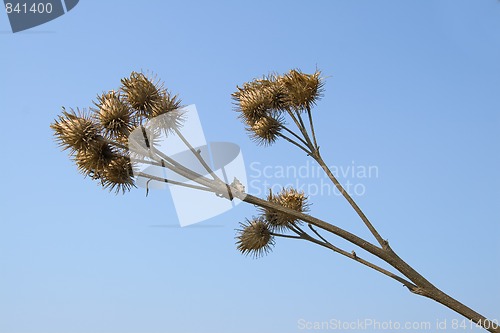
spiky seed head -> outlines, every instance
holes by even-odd
[[[170,92],[165,90],[161,92],[161,93],[159,98],[153,106],[151,114],[151,118],[157,117],[164,114],[171,112],[180,108],[181,106],[181,101],[176,94],[172,96]]]
[[[289,71],[288,73],[278,79],[279,83],[283,86],[285,94],[283,99],[290,109],[297,111],[306,110],[316,104],[316,103],[320,98],[322,94],[323,81],[320,76],[319,70],[312,74],[306,74],[294,69]]]
[[[128,146],[129,138],[127,134],[127,136],[121,135],[115,138],[114,137],[114,141],[120,145],[126,147]],[[130,131],[131,133],[135,128],[137,126],[133,125]]]
[[[162,130],[167,134],[175,129],[180,128],[184,120],[184,113],[180,110],[181,106],[181,101],[176,94],[172,96],[168,91],[163,91],[159,100],[154,105],[150,116],[155,126]]]
[[[115,157],[115,153],[109,144],[104,141],[95,141],[93,145],[87,149],[77,151],[75,158],[76,165],[79,171],[86,176],[90,176],[94,179],[100,178],[107,166],[113,159]]]
[[[307,198],[303,192],[300,192],[291,187],[282,189],[278,194],[273,194],[271,190],[270,191],[267,200],[271,202],[282,206],[286,208],[300,212],[308,211],[309,206],[307,202]],[[288,229],[293,226],[300,224],[300,221],[289,215],[273,209],[266,208],[261,210],[263,211],[262,217],[268,222],[269,226],[272,230],[280,231]]]
[[[155,82],[142,73],[132,72],[129,78],[124,78],[121,80],[122,84],[121,90],[124,92],[126,100],[130,105],[133,108],[138,111],[138,115],[142,117],[149,118],[156,103],[161,99],[162,89],[160,82]]]
[[[252,134],[252,138],[258,143],[264,145],[270,145],[274,143],[277,139],[282,128],[283,123],[283,119],[279,116],[275,118],[270,116],[265,116],[252,123],[247,124],[250,126],[246,129]]]
[[[278,81],[278,76],[275,74],[268,75],[270,76],[244,83],[242,87],[237,87],[237,91],[232,94],[233,99],[236,104],[236,111],[240,112],[240,117],[246,122],[252,122],[257,120],[266,115],[275,115],[283,111],[286,105],[284,99],[284,91],[282,86]]]
[[[286,92],[281,82],[280,81],[282,77],[276,73],[272,73],[263,79],[257,81],[258,85],[253,84],[257,90],[258,89],[267,95],[269,106],[273,114],[280,113],[283,111],[285,111],[288,106],[286,102]]]
[[[247,122],[251,123],[267,115],[271,110],[272,101],[269,97],[269,94],[258,86],[246,84],[241,88],[237,87],[238,91],[232,95],[237,104],[237,111],[241,112],[240,117]]]
[[[63,150],[70,149],[71,153],[82,150],[86,150],[92,147],[96,141],[102,140],[98,126],[89,114],[84,111],[74,110],[67,111],[63,109],[62,115],[58,116],[58,119],[53,122],[50,126],[54,131],[55,138],[63,148]]]
[[[160,117],[174,112],[180,105],[180,101],[176,96],[172,96],[163,88],[159,82],[147,77],[143,73],[132,72],[129,78],[122,79],[122,86],[119,91],[111,91],[98,96],[96,105],[99,109],[94,109],[92,114],[73,110],[67,111],[63,108],[63,112],[51,125],[56,139],[63,148],[70,150],[70,155],[75,161],[80,172],[87,176],[100,180],[102,187],[113,189],[124,192],[134,186],[133,169],[130,157],[136,155],[150,158],[150,148],[158,143],[162,134],[160,128],[152,128],[146,124],[145,120]],[[132,138],[134,133],[139,135]],[[179,121],[179,117],[174,120]]]
[[[111,192],[111,190],[115,190],[116,193],[129,191],[133,187],[135,187],[133,166],[129,157],[125,156],[119,156],[114,158],[113,158],[104,170],[101,180],[104,188],[109,188]]]
[[[123,97],[116,91],[109,91],[108,93],[104,93],[97,97],[98,102],[94,104],[99,108],[96,111],[97,117],[102,127],[105,134],[115,138],[128,136],[133,127],[132,112],[128,104],[123,101]]]
[[[267,224],[263,219],[257,218],[253,218],[252,220],[248,220],[244,223],[240,223],[241,229],[237,229],[237,248],[243,255],[251,255],[255,258],[260,257],[270,252],[275,243],[270,230]]]

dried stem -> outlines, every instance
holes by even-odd
[[[145,173],[141,172],[136,173],[136,176],[146,178],[160,182],[168,183],[174,185],[176,185],[188,188],[200,190],[210,192],[214,192],[211,188],[195,185],[185,183],[171,180],[164,178],[159,177]]]
[[[208,165],[201,155],[202,154],[198,151],[194,149],[194,148],[186,139],[178,129],[174,127],[174,130],[179,137],[183,142],[190,150],[200,163],[211,176],[212,176],[213,180],[217,181],[221,181],[220,179],[213,171]]]
[[[294,111],[288,110],[287,111],[288,113],[302,134],[304,139],[307,143],[307,145],[313,152],[313,149],[311,149],[312,145],[312,143],[311,143],[306,129],[303,125],[303,123],[304,122],[300,121],[299,122],[300,114],[296,114],[299,116],[297,118],[293,112]]]
[[[282,128],[289,133],[299,140],[303,145],[308,146],[308,144],[304,139],[299,136],[294,132],[292,131],[287,127],[283,125],[281,125]]]
[[[219,183],[215,184],[215,181],[209,179],[185,167],[168,156],[155,148],[156,147],[151,147],[151,149],[155,155],[159,156],[161,161],[170,163],[174,168],[171,170],[182,176],[199,184],[203,185],[207,187],[219,187],[220,185]]]
[[[384,240],[359,207],[356,203],[336,178],[323,160],[318,150],[312,156],[322,168],[335,186],[341,193],[358,215],[375,238],[380,245],[384,248],[388,247],[387,241]]]
[[[381,246],[381,248],[341,228],[311,216],[241,192],[237,189],[227,184],[207,179],[182,166],[162,153],[152,147],[151,150],[161,157],[162,162],[169,162],[176,168],[176,172],[205,186],[215,193],[220,193],[222,187],[229,189],[231,193],[231,197],[225,196],[231,200],[233,196],[243,201],[263,208],[275,210],[308,223],[309,227],[320,239],[319,240],[309,235],[297,226],[290,227],[298,236],[285,235],[276,233],[274,236],[288,238],[301,238],[327,248],[375,270],[405,285],[411,292],[434,300],[459,313],[482,326],[489,331],[495,333],[500,332],[498,328],[485,326],[489,321],[483,316],[438,289],[404,261],[393,251],[387,242],[382,239],[359,208],[338,182],[321,158],[318,151],[314,152],[313,156],[323,168],[337,187],[350,203],[368,227]],[[344,239],[383,260],[402,274],[406,279],[361,258],[354,253],[350,253],[331,244],[316,231],[313,226],[320,228]]]
[[[311,237],[306,237],[305,239],[311,242],[315,243],[319,245],[327,248],[333,251],[342,255],[358,262],[387,276],[401,283],[411,291],[417,288],[413,283],[389,271],[366,260],[361,258],[353,252],[350,253],[337,247],[333,245],[325,239],[309,224],[310,229],[322,240],[322,242],[315,239]]]
[[[322,241],[326,243],[331,245],[331,243],[324,238],[311,224],[308,224],[308,226]]]
[[[271,232],[272,237],[273,236],[285,238],[296,239],[301,239],[301,237],[300,236],[296,236],[284,234],[277,233]]]
[[[292,139],[283,134],[278,132],[277,135],[281,137],[299,148],[305,152],[308,156],[312,154],[312,152],[310,151],[305,147],[298,143]]]
[[[237,198],[245,202],[265,209],[279,212],[297,220],[306,222],[316,237],[311,236],[297,225],[292,225],[288,228],[297,236],[271,232],[272,236],[294,239],[303,239],[326,248],[358,262],[401,283],[409,289],[412,293],[426,297],[440,303],[493,333],[500,333],[500,329],[485,317],[446,294],[431,283],[396,254],[387,242],[380,235],[359,207],[335,177],[322,158],[318,147],[310,106],[306,107],[309,124],[310,136],[300,112],[291,109],[286,110],[302,135],[301,137],[283,125],[280,127],[292,137],[278,132],[278,135],[313,157],[322,168],[336,187],[356,212],[379,244],[378,246],[337,226],[299,211],[282,206],[271,201],[264,200],[243,192],[238,186],[232,186],[224,182],[216,175],[203,158],[178,130],[174,128],[175,132],[191,151],[213,179],[208,178],[184,166],[155,148],[148,137],[145,127],[140,126],[147,149],[144,149],[146,159],[129,158],[134,162],[143,163],[162,167],[173,171],[179,175],[198,184],[194,185],[159,177],[142,172],[136,173],[136,176],[148,178],[148,182],[153,180],[191,188],[214,193],[230,200]],[[350,253],[334,245],[321,235],[317,228],[323,230],[343,239],[385,262],[402,275],[397,275],[373,263],[359,257],[354,251]],[[61,125],[56,122],[54,128],[67,147],[79,147],[75,140],[64,141]],[[92,123],[84,120],[84,127],[76,127],[77,131],[84,139],[88,139],[87,129],[92,127]],[[133,89],[139,95],[144,94],[150,97],[151,91],[147,90],[141,91],[141,85],[134,86],[129,84],[128,90]],[[122,144],[105,139],[107,143],[125,151],[130,152],[129,148]],[[290,77],[300,75],[298,71],[292,71]],[[158,89],[153,85],[153,95],[158,93]],[[140,76],[131,76],[131,80],[139,80]],[[65,113],[71,120],[77,116]],[[317,94],[309,98],[315,99]]]
[[[386,248],[381,248],[343,229],[311,216],[267,201],[247,194],[236,193],[235,197],[237,197],[241,200],[260,207],[278,211],[300,220],[304,221],[338,236],[376,256],[383,260],[398,271],[409,280],[413,284],[404,284],[412,293],[419,295],[424,296],[442,304],[469,319],[493,333],[500,333],[500,329],[496,327],[487,327],[488,323],[492,323],[488,319],[445,293],[436,287],[410,266],[402,259],[386,244]]]
[[[318,151],[319,150],[319,146],[318,146],[315,132],[314,125],[312,117],[312,114],[310,106],[307,106],[307,110],[309,122],[310,130],[311,128],[311,133],[313,140],[314,146],[314,150]]]
[[[387,242],[383,239],[375,228],[352,198],[336,178],[323,160],[320,153],[316,141],[314,144],[312,143],[306,128],[304,127],[304,123],[299,113],[297,119],[290,110],[288,111],[290,115],[303,135],[308,144],[307,148],[308,148],[311,153],[310,154],[317,162],[322,168],[333,183],[339,191],[349,203],[375,238],[382,248],[387,247]],[[312,126],[312,117],[309,108],[308,110],[309,118]],[[311,131],[313,132],[313,127],[311,127]],[[314,139],[316,134],[313,134]]]

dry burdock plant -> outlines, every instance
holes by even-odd
[[[179,129],[182,124],[182,114],[174,112],[181,106],[180,100],[168,91],[157,81],[141,73],[133,72],[129,78],[122,79],[122,86],[116,91],[110,91],[99,96],[90,112],[64,111],[51,126],[60,145],[69,151],[80,172],[99,182],[104,187],[123,193],[134,187],[136,177],[143,177],[151,181],[165,182],[210,192],[229,200],[236,198],[259,207],[259,215],[241,224],[237,237],[237,249],[243,253],[258,257],[269,252],[275,244],[276,237],[304,240],[324,247],[374,270],[402,284],[412,293],[423,296],[438,302],[469,319],[490,332],[500,332],[498,325],[443,292],[426,279],[396,254],[389,244],[379,233],[338,181],[322,159],[313,124],[312,111],[322,93],[323,80],[318,71],[312,74],[305,74],[298,70],[292,70],[283,75],[274,74],[242,84],[232,96],[236,104],[239,115],[253,139],[263,145],[270,145],[279,139],[284,139],[304,152],[318,163],[332,182],[356,212],[372,235],[375,242],[369,241],[327,222],[307,214],[308,204],[306,194],[291,188],[285,188],[278,193],[270,192],[265,200],[246,193],[238,180],[229,185],[216,176],[200,154],[182,135]],[[206,177],[177,162],[156,148],[155,141],[159,132],[177,134],[207,172]],[[144,163],[171,170],[177,174],[193,181],[196,185],[179,182],[142,172],[134,172],[137,163]],[[328,239],[320,233],[329,234],[330,238],[341,237],[367,254],[381,259],[393,268],[392,272],[358,255],[335,246],[333,239]],[[170,116],[166,122],[157,122],[155,130],[144,126],[145,122],[159,116]],[[131,142],[131,133],[138,130],[142,135],[142,141]]]

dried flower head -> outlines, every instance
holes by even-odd
[[[237,87],[238,91],[232,94],[233,97],[237,103],[237,111],[241,111],[240,117],[248,122],[253,122],[263,117],[268,114],[271,110],[271,100],[268,93],[260,88],[260,85],[254,84],[246,84],[241,88]]]
[[[120,192],[124,193],[129,190],[133,187],[135,187],[133,166],[130,159],[126,156],[118,156],[112,159],[105,169],[101,179],[104,188],[109,188],[111,192],[111,190],[115,190],[116,193]]]
[[[94,104],[99,108],[95,112],[105,134],[115,138],[128,136],[133,127],[133,123],[132,112],[128,104],[123,101],[121,95],[117,92],[111,91],[98,96],[98,102]]]
[[[164,114],[169,113],[178,109],[181,107],[181,101],[176,94],[172,96],[170,92],[163,90],[161,93],[159,98],[156,103],[152,106],[151,118],[157,117]]]
[[[58,118],[50,127],[54,130],[56,138],[60,145],[65,149],[70,149],[72,153],[76,151],[89,149],[97,141],[103,140],[100,134],[98,125],[95,123],[90,115],[84,112],[69,110],[71,111],[66,111],[63,107],[63,112]]]
[[[295,189],[290,187],[291,188],[286,188],[277,194],[273,194],[271,190],[267,198],[268,201],[282,206],[286,208],[300,212],[308,211],[308,207],[307,198],[303,192],[300,192]],[[280,231],[288,229],[293,226],[299,225],[300,221],[290,215],[271,209],[265,208],[267,209],[262,209],[264,218],[268,222],[269,226],[272,230]]]
[[[285,91],[284,100],[290,109],[297,111],[306,110],[312,107],[318,101],[322,94],[323,81],[320,76],[321,72],[317,71],[313,74],[305,74],[298,70],[290,70],[288,73],[278,79],[279,82],[283,87]]]
[[[282,111],[285,105],[282,85],[277,80],[278,76],[274,75],[268,75],[270,76],[260,79],[256,79],[250,82],[243,84],[243,87],[237,87],[238,90],[232,94],[232,96],[237,106],[236,111],[241,112],[240,117],[244,119],[247,122],[253,122],[267,115],[273,115]]]
[[[121,80],[122,84],[122,91],[124,92],[126,100],[130,105],[133,108],[138,111],[138,115],[148,118],[150,118],[154,108],[161,98],[163,90],[159,82],[155,82],[151,79],[147,77],[142,73],[132,72],[129,78],[124,78]]]
[[[51,125],[57,140],[64,149],[69,149],[79,171],[95,180],[99,180],[102,186],[118,192],[125,192],[135,185],[132,158],[145,158],[154,160],[153,147],[157,147],[162,137],[162,130],[171,129],[180,124],[182,113],[177,110],[180,106],[179,98],[170,94],[159,82],[147,77],[143,73],[132,72],[130,77],[122,79],[122,87],[117,91],[112,90],[97,96],[96,108],[92,109],[92,113],[67,111],[63,107],[63,112]]]
[[[94,179],[100,178],[102,174],[115,155],[115,153],[109,144],[104,141],[96,141],[93,146],[88,149],[76,151],[75,161],[79,171],[86,176],[90,176]]]
[[[237,87],[237,91],[232,94],[232,96],[237,105],[236,109],[240,114],[239,116],[247,126],[247,130],[251,133],[254,139],[259,143],[267,145],[272,144],[277,138],[284,124],[284,120],[283,115],[291,112],[299,112],[310,109],[317,101],[321,97],[323,82],[318,71],[312,74],[305,74],[298,70],[291,70],[286,75],[271,74],[263,78],[244,83],[242,87]]]
[[[263,85],[263,89],[267,91],[270,97],[271,101],[271,107],[274,112],[279,112],[286,110],[288,106],[286,98],[286,91],[284,87],[280,81],[281,80],[281,76],[277,74],[272,74],[268,76],[266,81],[267,83]]]
[[[184,120],[184,113],[180,110],[181,106],[181,101],[176,94],[172,96],[169,92],[165,90],[161,94],[160,99],[155,103],[148,118],[154,120],[154,125],[160,129],[167,134],[173,130],[179,128],[182,124]]]
[[[253,139],[260,144],[265,145],[270,145],[276,141],[279,135],[282,128],[283,122],[283,118],[279,116],[275,117],[269,116],[264,116],[252,123],[249,123],[248,125],[247,131],[251,132]]]
[[[251,254],[255,258],[261,257],[271,251],[275,243],[272,234],[267,224],[263,219],[255,218],[240,224],[241,228],[236,231],[238,232],[237,239],[237,248],[241,253],[246,255]]]

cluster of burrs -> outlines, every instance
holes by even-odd
[[[160,82],[141,73],[132,72],[130,77],[122,79],[119,89],[100,94],[88,112],[82,111],[65,110],[51,126],[59,143],[64,149],[68,149],[80,172],[100,182],[102,186],[122,193],[134,187],[137,177],[144,177],[149,180],[165,182],[211,192],[232,200],[234,193],[243,193],[237,181],[227,185],[218,178],[201,155],[178,130],[182,123],[181,103],[178,97],[170,93]],[[306,74],[294,69],[283,75],[274,74],[246,83],[233,94],[241,117],[253,137],[261,143],[270,144],[281,136],[311,154],[318,151],[312,121],[311,110],[321,95],[323,82],[318,71],[313,74]],[[291,231],[299,235],[304,232],[300,229],[301,221],[277,209],[260,206],[260,215],[242,223],[238,233],[237,247],[243,253],[258,257],[268,252],[274,244],[274,238]],[[187,166],[179,163],[156,148],[161,132],[166,134],[173,132],[181,138],[212,178],[207,178],[195,172]],[[308,211],[307,196],[292,188],[286,188],[278,193],[269,193],[266,202],[301,213]],[[169,169],[197,184],[174,181],[139,171],[136,167],[141,163]],[[299,130],[297,134],[287,127],[285,120],[288,116],[293,120]],[[305,128],[304,113],[309,121],[309,128]],[[312,138],[308,130],[312,131]]]
[[[315,134],[311,110],[321,96],[323,83],[320,73],[306,74],[298,70],[292,70],[283,75],[274,74],[245,83],[233,95],[240,117],[253,138],[260,144],[269,145],[282,138],[296,146],[317,162],[334,185],[358,215],[377,242],[373,243],[332,224],[307,214],[309,207],[306,194],[293,188],[284,188],[278,193],[270,192],[265,200],[244,192],[244,186],[236,179],[230,184],[225,183],[210,168],[198,148],[192,146],[180,131],[184,118],[179,99],[164,88],[158,81],[143,74],[134,72],[127,78],[121,79],[121,88],[99,95],[90,111],[64,111],[51,126],[60,145],[69,151],[81,173],[99,182],[105,188],[123,193],[135,186],[138,177],[147,178],[146,189],[150,181],[164,182],[210,192],[229,200],[236,198],[260,208],[259,215],[241,224],[237,237],[237,249],[244,254],[259,257],[271,251],[277,237],[300,239],[319,245],[372,269],[404,285],[413,293],[427,297],[450,308],[491,332],[500,333],[500,329],[484,324],[492,322],[438,289],[396,254],[336,178],[322,158]],[[180,138],[205,170],[200,174],[167,155],[158,148],[162,138],[173,133]],[[396,273],[358,255],[338,247],[321,235],[320,230],[339,237],[390,265]],[[138,167],[143,165],[170,170],[192,182],[178,181],[164,178],[162,173],[152,174]],[[302,228],[305,223],[309,229]]]
[[[175,119],[168,118],[162,129],[166,131],[171,130],[173,126],[179,125],[181,120],[179,114],[173,111],[179,108],[181,102],[176,95],[172,95],[160,82],[141,73],[132,72],[130,77],[121,79],[121,88],[98,95],[93,107],[89,111],[71,110],[67,111],[63,107],[63,112],[51,126],[60,145],[69,151],[79,170],[82,174],[100,182],[103,187],[118,192],[124,192],[130,190],[135,185],[134,178],[134,159],[128,146],[129,137],[134,130],[141,128],[146,121],[163,116],[173,114]],[[154,141],[154,137],[149,131],[145,141]]]
[[[308,137],[304,137],[305,124],[301,116],[306,113],[309,120],[309,126],[313,126],[311,116],[311,109],[322,95],[323,81],[318,70],[312,74],[305,74],[298,70],[292,70],[283,75],[274,74],[248,82],[238,89],[232,96],[236,104],[236,108],[249,133],[259,144],[270,145],[281,137],[297,145],[306,150],[317,149],[316,143],[307,141]],[[301,133],[298,135],[288,128],[286,120],[288,117],[296,124]],[[311,131],[314,137],[314,127],[310,127]]]
[[[301,221],[287,214],[271,208],[260,208],[260,215],[240,224],[241,228],[237,230],[237,247],[240,252],[257,257],[267,254],[275,244],[275,236],[280,236],[289,231],[300,233],[300,229]],[[270,192],[267,199],[270,202],[298,212],[304,212],[308,211],[308,207],[307,198],[304,193],[291,188],[286,188],[276,194]]]
[[[236,105],[236,110],[251,136],[258,144],[270,145],[280,138],[287,140],[300,148],[309,155],[317,153],[319,148],[316,142],[311,110],[322,95],[323,81],[318,70],[312,74],[307,74],[297,70],[291,70],[284,75],[274,74],[245,83],[232,95]],[[258,257],[269,252],[275,244],[274,236],[285,236],[286,232],[291,231],[298,235],[304,233],[300,228],[301,221],[287,214],[271,208],[261,208],[261,214],[241,224],[237,237],[237,247],[244,254],[248,254]],[[307,198],[305,194],[292,188],[285,188],[280,192],[275,194],[270,191],[267,201],[301,213],[308,210]],[[296,125],[298,132],[291,129],[287,123],[287,119]]]

